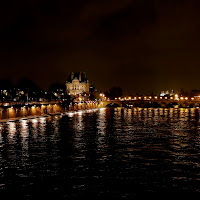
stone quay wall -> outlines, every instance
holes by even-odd
[[[0,106],[0,120],[8,119],[21,118],[32,116],[36,116],[49,115],[65,113],[65,112],[72,111],[85,110],[90,109],[101,108],[102,104],[97,103],[99,102],[91,102],[89,103],[76,103],[73,105],[65,106],[60,103],[32,104],[26,104],[28,105],[22,104],[11,104],[6,106],[4,105]]]

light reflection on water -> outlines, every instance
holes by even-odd
[[[9,122],[8,124],[8,128],[9,132],[8,137],[10,139],[8,139],[10,143],[14,142],[14,138],[16,135],[15,136],[16,130],[16,123],[12,122]]]
[[[101,198],[105,196],[116,197],[131,197],[141,192],[146,192],[150,191],[157,192],[199,192],[200,170],[199,160],[200,146],[200,140],[199,135],[200,131],[199,110],[192,108],[169,109],[161,108],[139,108],[127,109],[118,108],[114,109],[100,109],[85,111],[80,111],[60,116],[48,117],[44,117],[0,124],[0,191],[31,198],[35,198],[39,196],[54,196],[56,199],[82,197],[83,195],[97,197]]]

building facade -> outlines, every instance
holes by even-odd
[[[89,89],[90,87],[89,82],[86,77],[86,74],[83,72],[75,72],[77,73],[71,72],[69,75],[67,82],[66,80],[66,85],[67,93],[70,95],[79,95],[85,93],[89,94]]]

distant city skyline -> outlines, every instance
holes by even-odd
[[[121,85],[113,85],[110,87],[100,88],[96,87],[96,83],[94,79],[94,82],[90,81],[90,79],[88,79],[90,84],[94,85],[98,90],[98,91],[107,92],[112,88],[118,87],[122,89],[123,93],[124,96],[131,95],[157,95],[161,94],[162,97],[162,93],[170,93],[173,91],[174,93],[189,92],[196,91],[200,91],[200,86],[195,88],[184,88],[182,87],[175,90],[176,87],[172,88],[167,87],[169,88],[159,90],[155,88],[152,90],[148,90],[148,86],[147,84],[147,88],[144,88],[140,89],[138,85],[138,88],[130,89],[129,90],[125,87],[124,89]],[[0,85],[1,83],[1,81],[6,81],[10,82],[13,87],[17,87],[20,81],[26,80],[26,79],[34,82],[33,83],[41,89],[45,91],[49,90],[53,84],[58,84],[62,85],[66,87],[66,83],[70,73],[69,71],[65,77],[64,81],[61,80],[49,81],[49,83],[45,86],[35,80],[24,76],[24,77],[17,79],[14,81],[8,78],[4,78],[0,79]],[[1,88],[1,85],[0,86]]]

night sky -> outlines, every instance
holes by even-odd
[[[18,1],[1,1],[0,10],[0,79],[4,78],[8,78],[15,83],[22,77],[27,77],[34,80],[39,86],[45,89],[52,83],[56,82],[65,83],[67,75],[70,71],[85,71],[89,80],[100,90],[106,90],[114,86],[119,86],[123,89],[124,94],[137,93],[159,93],[161,90],[200,89],[200,0],[188,0],[53,0],[22,0]]]

